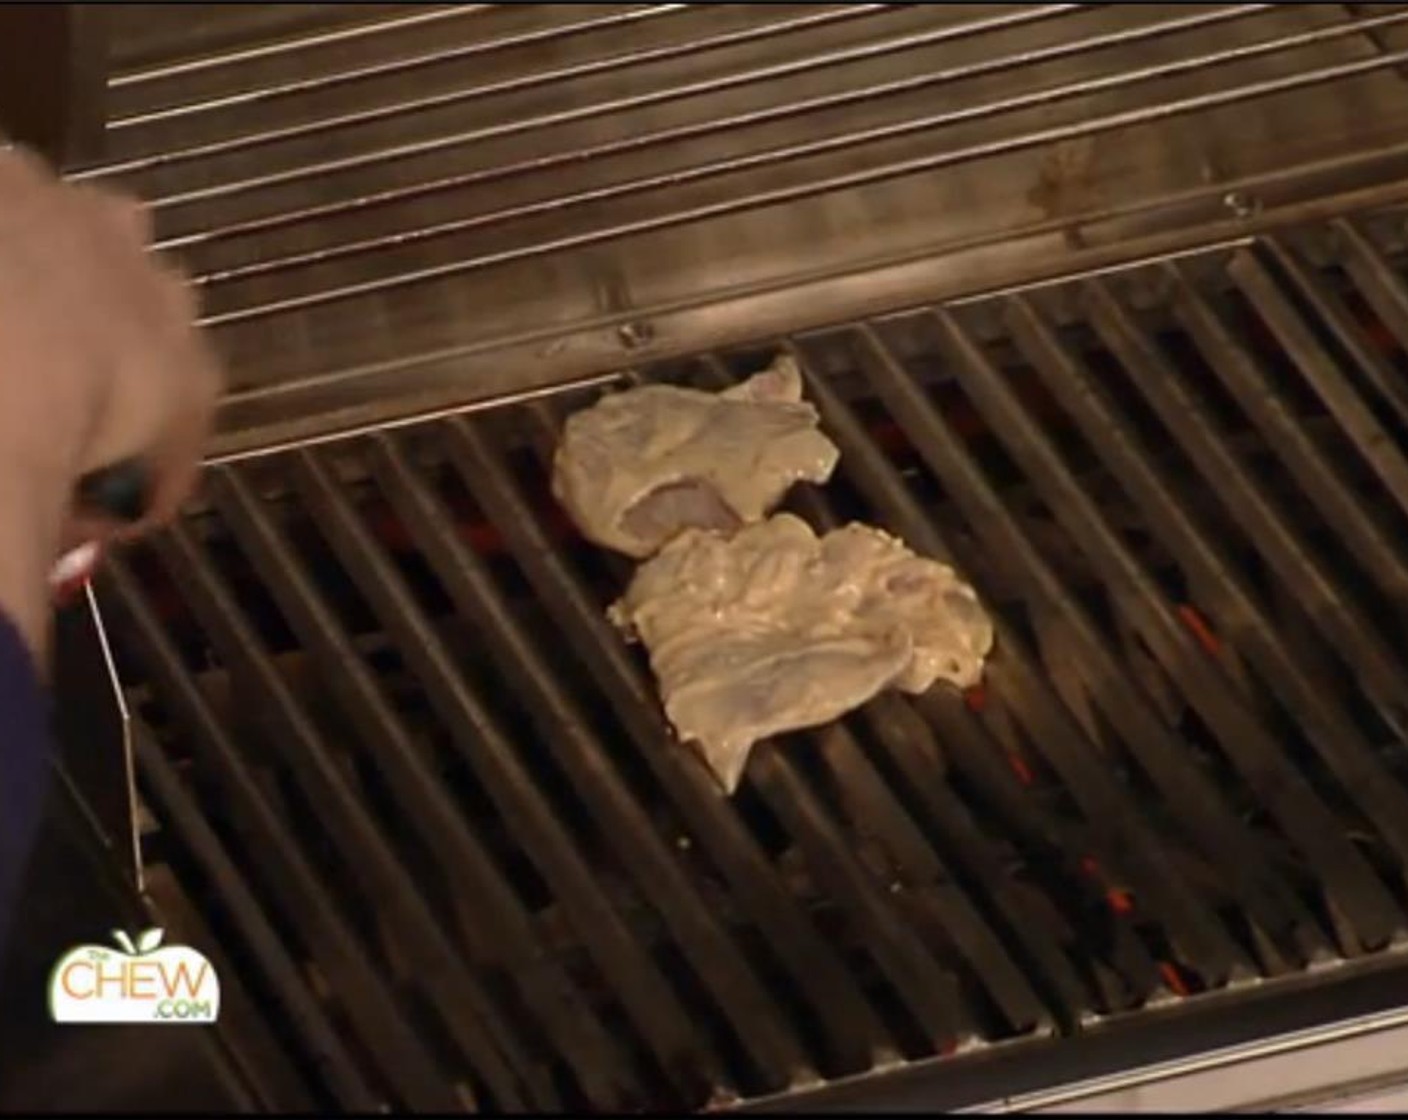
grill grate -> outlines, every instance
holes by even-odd
[[[465,387],[484,400],[609,369],[627,348],[688,353],[701,335],[753,338],[762,294],[787,304],[777,317],[788,329],[854,317],[858,297],[876,298],[876,269],[894,267],[903,292],[877,294],[890,307],[995,283],[1017,263],[1061,272],[1074,252],[1128,243],[1131,221],[1139,232],[1185,230],[1231,214],[1249,218],[1297,176],[1334,170],[1340,189],[1371,164],[1373,184],[1402,179],[1383,161],[1402,160],[1405,13],[1392,6],[1176,5],[663,5],[411,6],[328,16],[331,27],[242,42],[213,29],[246,16],[208,9],[210,50],[174,60],[129,50],[110,87],[109,161],[77,177],[118,177],[153,203],[161,245],[179,251],[203,286],[208,320],[229,352],[238,390],[224,406],[232,450],[244,449],[245,428],[273,433],[374,419],[418,396],[461,405]],[[827,299],[785,296],[804,283],[818,285]],[[1014,263],[1011,246],[1020,233],[1028,259]],[[918,285],[903,269],[930,261]],[[708,306],[707,325],[688,316]]]
[[[546,494],[557,424],[589,398],[581,390],[215,466],[198,507],[157,542],[112,561],[99,590],[139,714],[141,788],[162,828],[151,846],[208,905],[225,953],[270,989],[311,1089],[335,1106],[704,1108],[992,1046],[1019,1047],[1205,994],[1399,952],[1408,912],[1408,685],[1398,641],[1406,583],[1408,417],[1396,388],[1408,363],[1408,297],[1395,255],[1402,215],[1388,212],[996,296],[788,337],[842,459],[834,484],[798,493],[792,507],[820,529],[859,516],[962,568],[997,614],[999,647],[981,690],[882,697],[846,720],[757,749],[735,800],[718,795],[701,763],[670,741],[643,658],[615,637],[602,613],[629,570],[576,538]],[[718,386],[757,366],[766,349],[691,356],[624,375]]]

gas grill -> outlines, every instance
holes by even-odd
[[[70,149],[68,175],[133,188],[154,204],[159,241],[191,270],[233,375],[203,487],[176,526],[105,563],[89,609],[111,646],[140,793],[142,907],[217,961],[227,1005],[209,1054],[212,1074],[243,1107],[354,1110],[1291,1109],[1408,1078],[1408,281],[1408,14],[1395,5],[658,5],[113,6],[101,151]],[[882,696],[839,722],[760,745],[731,800],[668,731],[645,660],[604,619],[631,567],[578,538],[546,486],[561,419],[613,388],[654,380],[718,389],[760,368],[782,348],[794,354],[842,461],[830,485],[797,489],[786,506],[819,529],[861,519],[962,570],[995,614],[998,646],[979,689]]]

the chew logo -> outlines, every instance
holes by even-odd
[[[162,946],[163,930],[153,928],[140,933],[135,942],[123,931],[112,932],[118,951],[99,945],[80,945],[64,955],[53,969],[49,982],[50,1017],[57,1023],[144,1023],[211,1024],[218,1019],[220,996],[218,979],[209,961],[199,951],[183,946]]]

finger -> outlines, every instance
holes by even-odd
[[[0,180],[9,185],[33,187],[50,186],[57,181],[57,176],[47,161],[29,148],[17,145],[0,151]]]
[[[165,391],[163,399],[150,407],[162,409],[160,428],[154,429],[144,423],[139,430],[136,421],[119,431],[114,429],[112,441],[104,448],[102,461],[91,464],[89,469],[101,469],[123,459],[136,458],[142,462],[150,478],[143,516],[138,522],[113,529],[121,539],[129,539],[170,520],[191,493],[199,472],[200,458],[210,431],[217,380],[199,368],[186,368],[180,380],[165,379],[160,382]]]
[[[161,524],[172,519],[194,488],[200,471],[201,457],[213,425],[215,406],[223,386],[223,373],[212,352],[201,338],[193,336],[188,362],[179,370],[187,398],[172,420],[165,437],[154,453],[152,461],[155,479],[149,514],[145,520],[150,524]]]
[[[154,226],[151,211],[139,200],[126,194],[84,186],[77,189],[85,193],[93,206],[94,211],[125,244],[146,253],[154,239]]]
[[[6,252],[13,252],[16,248],[7,240],[18,232],[29,233],[57,209],[58,181],[49,167],[31,153],[22,149],[0,151],[0,189],[5,199],[5,206],[0,208],[0,223],[7,235]],[[18,239],[22,247],[28,238],[22,236]]]
[[[151,500],[146,514],[139,524],[119,530],[119,535],[126,540],[171,522],[194,491],[202,469],[201,453],[206,437],[205,429],[192,427],[185,432],[180,442],[171,444],[165,449],[157,467]]]
[[[137,458],[146,463],[160,485],[154,499],[164,517],[172,512],[170,494],[188,484],[186,459],[198,453],[223,382],[220,366],[207,340],[192,326],[197,303],[176,269],[156,269],[145,253],[131,270],[128,297],[121,303],[121,321],[111,322],[105,336],[111,348],[100,422],[86,446],[83,469],[100,470],[124,459]]]
[[[159,281],[162,288],[162,305],[169,322],[178,327],[181,332],[187,333],[194,329],[201,315],[201,292],[187,272],[176,262],[158,257],[155,262]]]
[[[69,519],[62,529],[60,537],[60,553],[65,554],[74,549],[87,544],[104,544],[119,537],[122,533],[124,528],[123,524],[112,519],[77,510]]]

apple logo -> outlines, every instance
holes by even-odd
[[[76,946],[61,957],[50,974],[48,990],[51,1019],[57,1023],[131,1023],[214,1024],[218,1019],[220,996],[219,982],[212,964],[199,951],[185,946],[163,944],[164,930],[150,927],[134,940],[121,930],[111,933],[118,949],[96,944]]]

